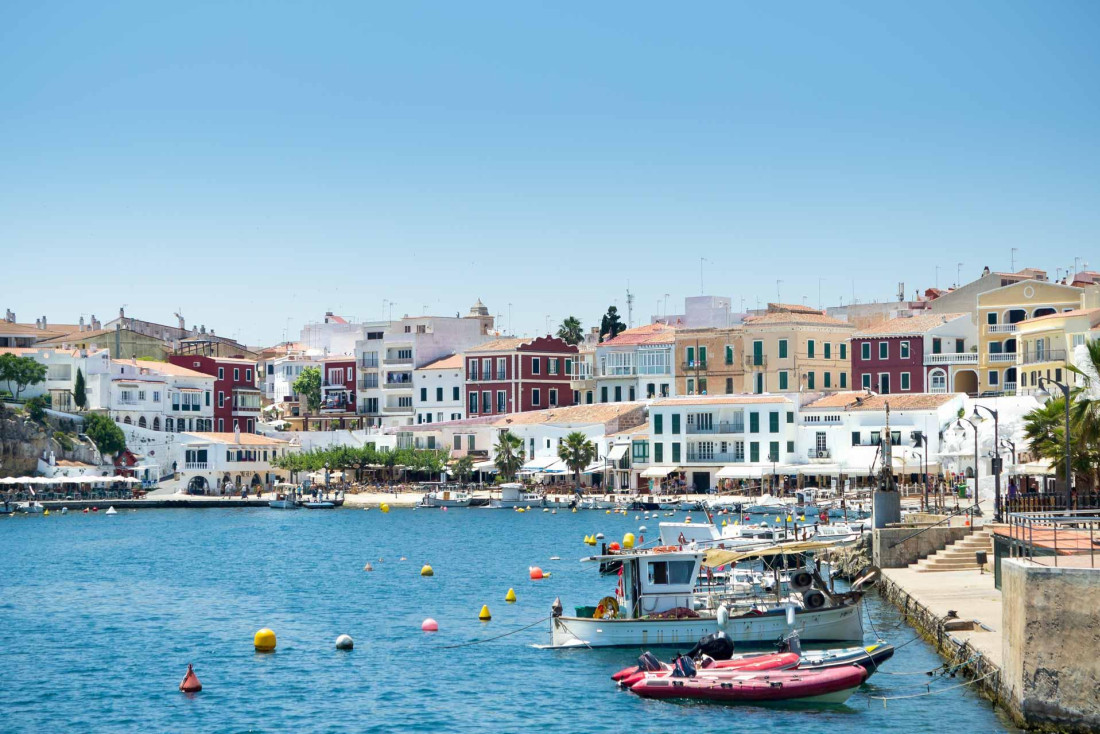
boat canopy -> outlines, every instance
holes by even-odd
[[[776,555],[795,554],[831,547],[832,543],[816,541],[805,541],[771,546],[752,550],[740,551],[733,550],[711,549],[706,551],[703,566],[707,568],[713,568],[739,562],[746,559],[767,557]]]

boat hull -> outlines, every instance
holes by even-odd
[[[597,619],[573,617],[552,617],[551,622],[551,647],[627,647],[692,646],[702,637],[716,632],[720,629],[715,617],[680,619]],[[861,601],[843,606],[813,611],[801,611],[796,614],[794,628],[803,642],[860,642],[863,637]],[[790,633],[785,614],[750,615],[730,618],[724,631],[733,642],[769,645]]]
[[[275,509],[298,509],[299,507],[297,501],[291,500],[271,500],[269,503],[269,507]]]
[[[864,680],[867,673],[856,665],[814,672],[786,671],[738,675],[730,677],[686,678],[658,677],[650,674],[631,688],[634,693],[650,698],[685,698],[737,703],[767,703],[771,702],[840,704],[845,702]]]

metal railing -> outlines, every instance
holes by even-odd
[[[700,426],[696,424],[689,424],[686,428],[686,433],[691,434],[726,434],[735,433],[739,434],[745,432],[745,424],[742,422],[719,422],[704,426]]]
[[[1067,358],[1067,350],[1063,349],[1051,349],[1040,352],[1035,352],[1025,351],[1023,355],[1022,364],[1026,365],[1047,362],[1064,362]]]
[[[954,518],[969,514],[968,523],[968,527],[974,529],[974,516],[981,513],[977,502],[967,507],[958,509],[947,515],[942,519],[894,542],[889,548],[893,548],[911,539],[919,536],[929,530],[939,526],[944,523],[949,523]]]
[[[1070,558],[1088,558],[1088,567],[1096,568],[1096,555],[1100,549],[1100,510],[1057,510],[1049,511],[1009,513],[1007,517],[1008,533],[1011,557],[1024,558],[1043,565],[1066,565]],[[1085,564],[1073,562],[1068,565],[1081,566]]]
[[[686,371],[689,370],[696,370],[707,371],[707,362],[704,360],[695,360],[693,361],[685,361],[681,363],[681,369]]]
[[[688,451],[686,454],[686,463],[745,463],[745,455],[742,453],[714,451],[710,452]]]

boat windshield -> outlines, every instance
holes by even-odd
[[[651,585],[681,585],[693,583],[693,574],[695,567],[695,562],[690,560],[682,561],[654,561],[648,563],[648,580]]]

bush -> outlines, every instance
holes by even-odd
[[[48,406],[48,402],[44,396],[37,396],[27,400],[25,407],[26,412],[31,419],[42,424],[45,421],[46,415],[45,411]]]
[[[111,455],[116,454],[126,448],[125,435],[115,422],[107,416],[93,412],[85,418],[85,434],[94,442],[101,453],[105,455]]]
[[[70,452],[74,449],[74,443],[69,435],[61,431],[55,431],[53,437],[65,451]]]

